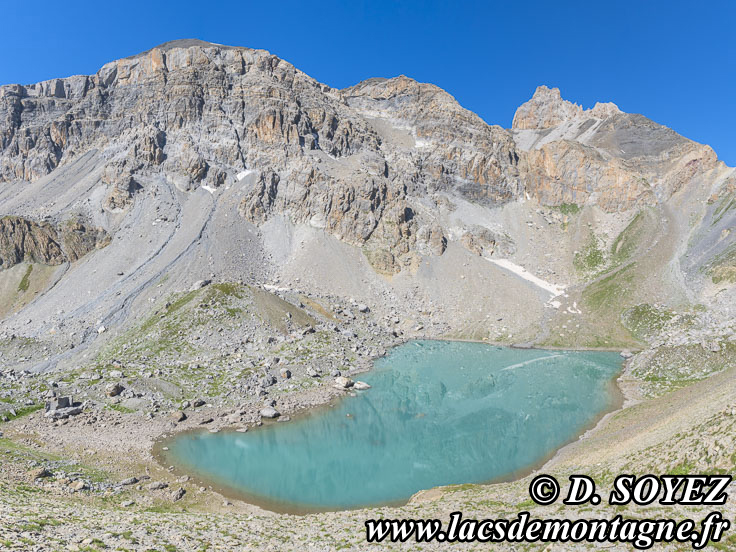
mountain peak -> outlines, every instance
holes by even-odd
[[[532,98],[518,108],[513,120],[512,128],[520,130],[533,129],[546,129],[555,126],[579,116],[584,115],[600,119],[604,119],[622,112],[614,103],[597,103],[592,109],[584,110],[581,106],[563,99],[558,88],[552,88],[542,85],[537,88]]]
[[[537,88],[532,98],[517,109],[511,126],[516,129],[543,129],[552,127],[583,113],[582,107],[562,99],[559,88],[552,88],[542,85]]]

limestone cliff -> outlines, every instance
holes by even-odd
[[[660,201],[719,166],[714,152],[640,116],[624,114],[613,104],[598,104],[589,111],[562,99],[559,90],[542,87],[517,111],[511,130],[487,124],[441,89],[403,76],[391,79],[370,79],[344,90],[331,89],[266,51],[187,40],[170,42],[143,53],[106,64],[94,75],[56,79],[26,86],[0,86],[0,181],[10,186],[38,180],[90,154],[104,163],[94,178],[105,190],[104,208],[111,216],[129,210],[147,183],[163,178],[183,193],[240,186],[239,213],[249,221],[260,226],[275,215],[323,229],[349,244],[361,246],[376,270],[392,275],[419,255],[442,255],[449,232],[438,223],[437,213],[422,206],[424,198],[448,193],[488,208],[528,197],[544,205],[591,204],[613,213]],[[50,241],[42,258],[59,259]]]

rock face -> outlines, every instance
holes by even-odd
[[[40,223],[17,216],[0,217],[0,268],[9,268],[23,261],[52,265],[75,261],[94,249],[107,245],[109,238],[101,228],[91,228],[77,221],[69,221],[58,228],[47,222]]]
[[[562,99],[559,89],[540,86],[530,100],[518,108],[513,119],[512,127],[516,129],[545,129],[553,127],[579,116],[583,113],[582,107]]]
[[[324,229],[350,244],[362,246],[367,259],[380,274],[394,274],[421,254],[441,256],[447,247],[447,234],[430,211],[418,207],[417,198],[450,192],[480,204],[498,205],[530,195],[546,205],[594,203],[611,212],[655,202],[658,193],[667,196],[696,175],[713,168],[718,161],[710,149],[693,143],[641,117],[622,114],[614,104],[598,104],[589,111],[562,99],[559,90],[542,86],[515,114],[512,132],[486,123],[439,88],[404,77],[368,80],[344,90],[331,89],[266,51],[216,45],[194,40],[170,42],[141,54],[106,64],[94,75],[51,80],[29,86],[5,85],[0,91],[0,182],[34,181],[88,154],[106,160],[95,178],[106,190],[105,208],[112,213],[128,210],[150,178],[166,178],[184,192],[241,184],[243,191],[238,212],[246,219],[260,226],[276,215]],[[28,251],[8,251],[6,264],[27,256],[58,264],[65,254],[73,260],[101,241],[76,227],[65,242],[43,225],[5,222],[9,242],[29,243]]]

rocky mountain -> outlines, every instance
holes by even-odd
[[[344,90],[331,89],[266,51],[182,39],[103,66],[95,75],[0,87],[0,208],[6,216],[0,228],[4,267],[23,262],[65,266],[63,275],[41,283],[35,300],[3,322],[9,330],[45,336],[62,322],[87,340],[98,337],[89,330],[99,324],[123,328],[148,310],[156,298],[205,277],[263,283],[352,297],[393,310],[432,313],[433,333],[515,340],[543,340],[548,331],[550,291],[533,278],[568,291],[555,301],[557,311],[587,306],[581,294],[606,271],[640,259],[652,262],[647,250],[656,243],[662,257],[637,280],[642,293],[674,306],[708,303],[729,310],[734,270],[734,173],[709,149],[639,115],[622,113],[613,103],[599,103],[587,110],[562,99],[559,90],[542,86],[516,112],[511,130],[488,124],[440,88],[404,77],[367,80]],[[406,328],[425,325],[420,314],[411,316]],[[479,312],[460,306],[471,297]],[[154,291],[153,284],[166,277],[168,282]],[[64,234],[71,220],[80,227]],[[505,312],[504,324],[492,323]]]
[[[438,87],[403,77],[367,80],[342,90],[330,88],[266,51],[182,39],[103,66],[96,74],[0,88],[0,489],[0,540],[7,549],[46,549],[53,542],[67,549],[120,548],[199,550],[212,546],[283,549],[289,535],[299,550],[307,539],[327,549],[364,547],[364,519],[386,516],[443,519],[458,509],[471,518],[500,518],[528,503],[529,478],[495,485],[461,485],[418,493],[406,507],[284,517],[233,498],[153,457],[163,437],[184,430],[250,429],[354,393],[351,379],[392,346],[412,338],[459,338],[526,347],[613,349],[628,360],[618,380],[624,407],[560,452],[541,469],[565,482],[570,473],[586,473],[604,485],[617,473],[733,473],[736,443],[732,438],[736,356],[736,170],[719,161],[714,151],[640,115],[625,113],[609,102],[586,109],[562,99],[560,91],[542,86],[517,111],[510,129],[488,124]],[[698,507],[664,506],[650,512],[652,518],[696,519]],[[641,507],[627,512],[601,504],[595,516],[641,518]],[[573,520],[593,515],[585,504],[568,515]]]

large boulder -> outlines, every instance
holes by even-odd
[[[280,416],[280,414],[275,408],[271,406],[267,406],[260,410],[260,413],[261,417],[265,418],[272,419],[276,418]]]

